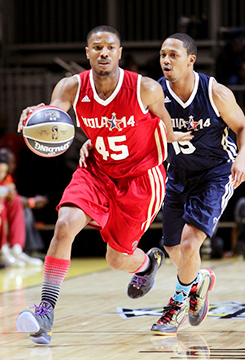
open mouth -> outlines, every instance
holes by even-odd
[[[110,62],[108,61],[99,61],[99,65],[103,67],[110,65]]]

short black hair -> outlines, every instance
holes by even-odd
[[[114,28],[110,26],[105,25],[101,25],[94,28],[88,33],[87,38],[87,44],[88,44],[90,37],[94,34],[100,32],[107,32],[112,33],[116,35],[119,41],[120,46],[121,44],[121,37],[118,31]]]
[[[8,173],[13,174],[16,167],[16,158],[13,152],[8,148],[1,148],[0,151],[0,163],[5,163],[7,164],[9,168]]]
[[[176,33],[171,35],[167,38],[172,38],[177,39],[183,42],[183,46],[187,51],[187,55],[197,55],[197,47],[195,41],[190,36],[185,33]]]
[[[7,154],[5,153],[0,153],[0,163],[3,163],[8,164]]]

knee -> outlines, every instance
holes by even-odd
[[[58,218],[58,219],[55,226],[55,230],[54,234],[57,239],[60,239],[69,237],[71,233],[70,224],[69,219],[65,217],[61,217],[63,218]]]
[[[194,253],[195,254],[198,250],[199,252],[200,245],[198,241],[195,241],[195,239],[186,239],[182,241],[181,244],[180,249],[181,247],[181,253],[184,257],[185,255],[190,256]]]
[[[182,232],[181,242],[180,247],[181,245],[181,251],[182,255],[186,255],[188,256],[195,255],[200,252],[199,251],[202,244],[206,237],[206,234],[202,231],[198,229],[191,225],[186,224]]]
[[[112,249],[107,249],[106,258],[107,261],[111,269],[116,270],[122,270],[124,266],[124,257],[127,256],[123,254],[116,251]]]

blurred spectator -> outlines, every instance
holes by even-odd
[[[227,83],[227,85],[245,85],[245,58],[244,61],[241,62],[240,67],[237,74],[232,75],[228,80]]]
[[[44,251],[44,245],[43,240],[39,232],[36,227],[36,221],[35,217],[33,213],[33,209],[40,209],[47,205],[49,201],[46,196],[38,195],[33,196],[35,197],[29,197],[20,196],[22,205],[24,209],[25,225],[25,229],[26,233],[24,250],[29,253]]]
[[[183,16],[179,17],[177,31],[179,32],[186,33],[196,40],[207,39],[208,37],[208,25],[207,16],[203,13],[199,19],[195,14],[194,14],[189,17]]]
[[[15,159],[13,153],[9,150],[5,148],[0,149],[0,257],[1,263],[7,266],[13,266],[24,267],[27,265],[38,266],[42,266],[42,260],[28,256],[23,250],[25,248],[26,240],[26,229],[28,229],[25,219],[23,204],[27,207],[32,208],[43,206],[48,202],[47,198],[38,196],[34,198],[25,198],[18,195],[11,173],[15,167]],[[32,224],[33,228],[36,224]],[[36,241],[36,238],[31,241]]]
[[[245,197],[242,197],[237,201],[234,212],[234,216],[237,227],[237,242],[234,250],[235,254],[237,254],[242,255],[245,260]]]
[[[241,64],[245,62],[245,40],[244,36],[240,36],[231,41],[230,41],[225,45],[223,49],[220,53],[217,58],[216,67],[216,75],[217,81],[225,85],[231,85],[232,81],[234,85],[234,78],[238,79],[239,73],[241,69]]]
[[[13,158],[13,163],[14,169],[11,173],[15,181],[15,175],[14,171],[15,171],[16,163],[20,164],[19,163],[19,158],[22,151],[27,149],[26,145],[24,141],[23,136],[17,133],[7,132],[6,127],[6,119],[1,118],[3,119],[0,119],[0,149],[4,148],[9,149],[12,154]]]
[[[212,238],[211,239],[211,249],[212,247],[211,258],[214,259],[218,259],[223,258],[224,254],[224,241],[221,237],[214,234]]]

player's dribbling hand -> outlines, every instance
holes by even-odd
[[[80,150],[80,156],[79,163],[80,167],[87,167],[86,159],[89,155],[89,151],[93,149],[94,148],[93,144],[92,144],[90,139],[88,139],[82,146]]]
[[[44,103],[40,103],[40,104],[33,106],[28,107],[26,108],[22,111],[18,125],[18,127],[17,131],[20,132],[23,128],[25,122],[29,114],[31,113],[37,108],[41,106],[42,106],[46,105]]]

